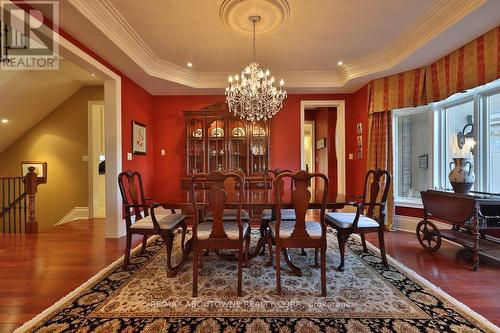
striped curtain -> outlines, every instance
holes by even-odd
[[[442,100],[456,93],[485,84],[500,78],[500,26],[499,26],[442,58],[425,68],[426,74],[426,99],[425,104]]]
[[[387,111],[395,109],[416,106],[425,104],[425,84],[425,69],[419,68],[372,81],[368,85],[369,98],[368,105],[368,110],[369,114]]]
[[[380,168],[387,170],[392,174],[393,170],[392,129],[392,111],[387,111],[385,112],[379,112],[370,114],[369,117],[368,158],[368,170]],[[394,206],[393,183],[392,181],[387,199],[386,216],[386,229],[391,230],[393,226],[394,216]]]

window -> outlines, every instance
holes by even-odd
[[[498,193],[500,193],[500,172],[497,171],[500,170],[500,92],[486,97],[487,101],[486,105],[489,121],[488,135],[489,137],[489,153],[487,154],[488,162],[487,183],[488,191]]]
[[[473,190],[500,193],[500,125],[500,80],[451,96],[445,100],[422,107],[394,110],[393,114],[394,168],[394,185],[396,205],[421,206],[420,191],[432,188],[451,188],[448,178],[452,158],[459,157],[467,157],[471,159],[476,179]]]
[[[394,170],[396,187],[395,195],[398,201],[414,202],[419,203],[420,191],[428,189],[431,185],[431,139],[429,121],[430,109],[426,106],[425,108],[405,109],[394,111],[394,158],[396,162]]]

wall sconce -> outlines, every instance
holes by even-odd
[[[467,116],[467,123],[464,127],[463,130],[458,132],[457,135],[457,144],[460,150],[464,149],[464,148],[468,150],[473,154],[473,150],[476,143],[474,139],[473,128],[472,116],[468,115],[470,116]]]

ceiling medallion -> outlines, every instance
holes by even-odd
[[[260,16],[262,19],[256,31],[256,35],[265,35],[276,31],[282,27],[289,17],[290,13],[290,7],[287,0],[224,0],[220,6],[219,15],[222,22],[232,30],[240,33],[249,34],[253,33],[252,27],[248,25],[248,19],[249,15]]]
[[[253,31],[253,61],[241,73],[241,77],[237,74],[233,76],[229,76],[229,84],[225,91],[226,99],[229,109],[235,116],[252,121],[264,120],[272,118],[282,107],[283,100],[287,97],[287,93],[284,89],[284,79],[280,80],[279,88],[274,86],[275,78],[271,76],[268,69],[264,72],[256,61],[256,40],[255,36],[256,24],[261,21],[261,17],[257,15],[253,15],[248,18],[252,23]]]

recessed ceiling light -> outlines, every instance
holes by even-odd
[[[338,61],[337,65],[338,64],[340,66],[344,63],[342,61]]]
[[[193,64],[190,62],[188,62],[187,65],[187,67],[191,67],[189,68],[193,67]]]
[[[9,122],[9,120],[7,119],[3,119],[2,118],[1,123],[5,124]]]
[[[93,77],[97,76],[93,73],[91,73],[91,76]]]

